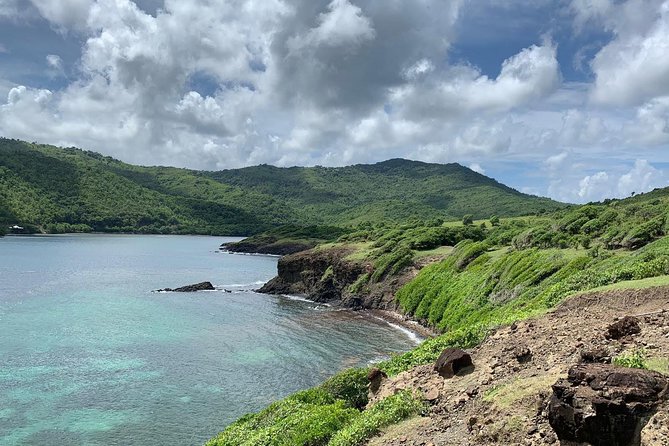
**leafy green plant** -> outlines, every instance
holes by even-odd
[[[613,363],[619,366],[632,368],[647,369],[648,367],[646,362],[647,354],[645,350],[641,349],[637,349],[635,350],[627,351],[613,358]]]

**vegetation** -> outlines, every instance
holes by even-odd
[[[401,222],[366,222],[353,226],[335,242],[330,242],[317,248],[347,247],[354,252],[346,259],[368,262],[374,268],[360,275],[348,290],[353,293],[363,293],[369,284],[387,279],[430,253],[442,252],[442,259],[422,268],[416,277],[397,291],[396,299],[404,312],[444,333],[424,342],[412,351],[395,356],[377,365],[391,377],[415,366],[434,362],[445,347],[470,348],[482,342],[491,328],[545,312],[570,296],[590,290],[667,285],[669,275],[668,190],[658,190],[625,200],[612,200],[559,210],[554,213],[514,218],[492,217],[483,228],[479,222],[447,222],[439,218]],[[308,444],[362,444],[384,425],[418,413],[420,405],[405,394],[384,401],[352,416],[332,431],[327,443],[303,443]],[[326,399],[321,404],[334,414],[340,407],[358,410],[366,405],[366,369],[343,371],[315,391],[325,390],[340,406]],[[494,389],[483,398],[502,406],[512,404],[538,388],[546,387],[555,380],[555,376],[535,378]],[[613,361],[620,365],[648,368],[669,373],[667,358],[649,358],[644,351],[625,352]],[[235,438],[235,424],[217,438]],[[231,440],[231,444],[267,444],[236,442]]]
[[[392,160],[372,165],[359,165],[340,168],[279,168],[265,165],[217,172],[205,172],[163,167],[138,167],[92,152],[71,148],[60,148],[0,138],[0,225],[15,224],[32,225],[45,232],[86,232],[90,231],[245,235],[254,234],[282,225],[313,226],[349,226],[364,222],[403,222],[415,217],[457,220],[468,213],[479,219],[492,214],[512,216],[557,209],[564,206],[551,200],[523,194],[457,164],[440,165],[402,160]]]
[[[613,364],[624,367],[644,369],[649,369],[646,362],[647,356],[646,351],[642,349],[636,349],[638,350],[628,351],[623,353],[613,358]]]
[[[403,392],[388,398],[375,405],[369,410],[361,411],[367,403],[367,382],[365,369],[352,369],[338,374],[319,387],[299,392],[271,405],[261,412],[244,416],[206,444],[210,446],[254,445],[273,446],[316,445],[356,445],[375,434],[383,427],[419,413],[423,408],[421,401],[409,393]]]

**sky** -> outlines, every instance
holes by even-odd
[[[266,163],[281,166],[336,166],[375,162],[398,157],[431,162],[457,162],[522,191],[569,202],[590,202],[669,186],[669,0],[72,0],[0,0],[0,136],[98,151],[130,163],[216,170]]]

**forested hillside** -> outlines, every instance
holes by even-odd
[[[15,140],[0,139],[0,223],[22,225],[37,231],[54,232],[114,231],[156,233],[187,233],[237,235],[251,234],[284,224],[309,225],[349,225],[365,222],[388,221],[400,222],[415,218],[458,220],[466,213],[480,219],[491,215],[510,216],[540,213],[557,209],[562,205],[551,200],[523,194],[457,164],[441,165],[402,160],[392,160],[372,165],[361,165],[339,168],[279,168],[265,165],[217,172],[205,172],[165,167],[142,167],[130,165],[94,152],[27,143]]]

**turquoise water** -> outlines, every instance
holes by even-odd
[[[415,341],[384,322],[294,299],[256,294],[251,290],[274,275],[277,258],[216,253],[216,248],[227,238],[183,236],[72,235],[0,238],[0,445],[198,445],[243,414],[257,410],[294,391],[317,384],[340,369],[364,363],[413,346]],[[234,292],[154,293],[150,290],[179,286],[206,280]]]

